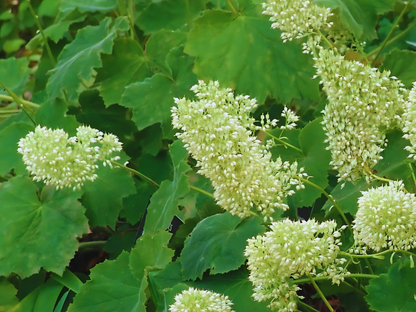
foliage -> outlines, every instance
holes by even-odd
[[[408,151],[415,148],[412,125],[416,128],[416,87],[410,92],[416,77],[416,3],[393,0],[276,0],[272,6],[300,14],[284,22],[287,42],[282,40],[277,17],[271,23],[260,0],[28,0],[0,2],[0,311],[23,312],[174,311],[190,288],[206,299],[224,301],[234,312],[267,311],[276,306],[283,311],[318,311],[319,306],[337,310],[337,303],[347,311],[416,311],[414,253],[416,237],[408,228],[416,215],[413,198],[416,192],[415,162]],[[48,182],[59,169],[71,176],[71,168],[83,159],[76,158],[64,143],[62,148],[70,160],[66,167],[57,168],[57,162],[45,162],[34,152],[47,149],[49,154],[57,154],[58,142],[47,141],[46,135],[57,130],[87,155],[105,148],[108,137],[121,140],[123,151],[110,160],[83,164],[87,169],[71,179],[79,187],[69,188]],[[249,170],[231,159],[244,156],[244,141],[254,142],[250,155],[261,155],[267,162],[251,159],[244,163],[267,173],[274,198],[261,198],[264,193],[250,193],[255,187],[243,181],[220,182],[237,172],[242,181]],[[203,143],[192,141],[192,149],[182,138],[195,134],[195,128],[174,127],[171,117],[181,115],[179,103],[200,104],[191,120],[212,131]],[[321,30],[305,24],[290,33],[291,22],[302,15],[299,5],[328,8],[328,20]],[[205,105],[238,105],[220,111],[246,135],[244,140],[236,132],[227,134],[220,117],[214,123]],[[238,199],[224,196],[220,194],[241,194],[241,203],[252,203],[255,194],[260,199],[239,216],[223,210]],[[351,180],[339,175],[340,164],[333,161],[339,151],[357,175]],[[103,137],[76,138],[77,128],[84,125],[106,133]],[[221,95],[213,98],[194,92],[204,83],[214,86]],[[45,127],[46,138],[28,143],[37,126]],[[42,162],[49,173],[34,179],[33,171]],[[29,171],[21,154],[31,153],[34,169]],[[349,153],[351,149],[363,147],[359,164]],[[364,243],[370,237],[380,239],[376,251]],[[18,142],[26,137],[30,150],[18,152]],[[397,234],[406,232],[406,244],[396,247]],[[245,112],[238,101],[252,104],[253,110]],[[233,192],[217,192],[221,185],[234,187]],[[336,135],[341,144],[335,152],[331,140]],[[394,192],[381,191],[394,179]],[[338,65],[325,63],[325,55],[331,55]],[[244,180],[261,185],[256,174]],[[201,170],[209,158],[211,173]],[[272,214],[258,212],[270,204]],[[94,179],[86,180],[87,170],[95,173]],[[368,92],[368,85],[384,92]],[[374,73],[358,82],[362,73]],[[359,72],[349,73],[347,68],[360,68]],[[199,159],[194,152],[204,147]],[[397,214],[393,213],[401,205],[407,205]],[[361,115],[364,106],[371,116]],[[207,177],[219,176],[214,184]],[[222,145],[220,156],[214,147]],[[335,242],[328,246],[327,235]],[[364,226],[357,235],[358,223]],[[344,141],[347,131],[351,139]],[[372,228],[369,235],[363,228]],[[322,225],[331,224],[330,231]],[[220,167],[217,157],[223,157]]]

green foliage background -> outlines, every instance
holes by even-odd
[[[30,100],[27,116],[5,89],[0,92],[0,311],[27,312],[84,312],[167,311],[176,294],[191,286],[216,291],[229,296],[237,312],[267,310],[267,303],[254,302],[243,253],[247,239],[262,233],[267,229],[258,216],[243,220],[222,211],[209,196],[194,190],[198,188],[212,194],[210,182],[198,174],[182,143],[175,140],[170,111],[175,98],[195,96],[189,89],[200,80],[218,80],[222,87],[231,87],[239,94],[247,94],[257,99],[260,106],[254,115],[268,111],[272,118],[279,118],[285,103],[301,117],[298,129],[284,132],[285,137],[302,152],[297,152],[281,146],[273,147],[273,157],[298,162],[311,177],[311,181],[332,195],[350,220],[355,215],[360,192],[371,187],[366,182],[338,184],[329,164],[331,155],[326,146],[319,113],[325,105],[325,95],[320,91],[311,56],[302,53],[301,40],[283,43],[278,30],[272,29],[259,0],[32,0],[31,4],[26,1],[3,1],[0,5],[0,81],[21,99]],[[60,128],[73,135],[77,126],[84,124],[117,135],[123,143],[124,161],[151,179],[154,183],[133,176],[122,168],[100,167],[97,172],[99,179],[85,184],[80,191],[57,190],[32,181],[17,151],[17,141],[35,128],[29,116],[38,124],[54,129]],[[392,266],[386,261],[372,263],[381,277],[361,285],[361,301],[351,289],[319,283],[328,295],[336,295],[348,311],[416,311],[414,269],[410,269],[406,259],[401,259]],[[375,55],[405,5],[401,0],[315,0],[315,3],[334,9],[343,24],[359,39],[368,42],[365,51],[367,58]],[[383,49],[378,62],[381,70],[390,70],[410,88],[416,77],[416,56],[415,3],[396,29],[396,39]],[[396,130],[388,134],[390,144],[383,153],[383,159],[375,168],[380,176],[403,180],[410,191],[415,189],[401,133]],[[342,224],[331,203],[323,199],[319,190],[308,185],[287,201],[291,209],[277,218],[298,217],[298,208],[311,207],[311,217],[321,220],[334,218]],[[105,250],[107,260],[90,269],[76,267],[77,260],[96,250]],[[175,215],[184,222],[174,236],[166,231]],[[143,236],[134,241],[146,208],[147,214]],[[348,247],[349,237],[343,243]]]

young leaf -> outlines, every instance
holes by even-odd
[[[141,284],[134,276],[131,271],[129,265],[129,254],[123,251],[120,256],[115,260],[111,261],[107,261],[99,264],[91,270],[90,280],[85,283],[78,294],[74,299],[74,303],[69,306],[68,312],[124,312],[128,311],[145,312],[145,303],[147,299],[144,291],[146,286]]]
[[[239,217],[226,213],[211,216],[199,222],[186,241],[180,259],[183,268],[182,272],[185,279],[190,279],[194,280],[198,278],[202,279],[203,274],[207,269],[211,269],[211,274],[218,274],[227,272],[238,269],[245,261],[244,250],[247,244],[247,239],[262,233],[265,231],[265,227],[261,225],[262,218],[258,217],[252,217],[241,220]]]
[[[381,274],[379,278],[372,279],[366,289],[368,294],[365,298],[369,304],[371,309],[380,312],[390,312],[394,311],[401,312],[412,312],[416,310],[415,290],[416,288],[416,271],[414,268],[410,268],[410,262],[408,258],[394,263],[386,274]]]
[[[50,97],[55,98],[57,97],[65,99],[67,95],[69,102],[77,102],[78,96],[83,87],[83,83],[90,83],[93,78],[93,69],[101,67],[102,63],[100,56],[103,53],[109,54],[112,52],[113,42],[119,32],[128,30],[129,24],[125,18],[118,18],[113,22],[111,18],[104,18],[98,26],[88,26],[78,31],[77,35],[74,41],[66,45],[59,56],[56,67],[50,71],[51,75],[47,84],[47,90]]]
[[[45,186],[38,198],[35,184],[27,177],[15,177],[6,182],[2,183],[0,191],[0,225],[0,271],[0,275],[7,275],[14,272],[23,278],[38,272],[42,266],[47,271],[54,272],[61,275],[79,246],[76,238],[88,231],[87,219],[84,215],[84,209],[77,200],[82,192],[69,189],[57,190],[50,186]]]
[[[186,161],[188,154],[181,141],[177,140],[170,146],[170,152],[174,169],[174,176],[173,181],[166,180],[161,184],[159,189],[153,194],[148,210],[147,218],[144,228],[144,232],[154,234],[161,230],[166,230],[170,224],[174,216],[179,213],[178,204],[180,198],[186,195],[189,191],[188,177],[184,174],[191,169],[190,168]]]
[[[200,78],[218,80],[223,87],[233,87],[238,94],[247,94],[256,98],[261,105],[267,96],[271,96],[283,102],[287,102],[296,97],[319,99],[317,81],[311,79],[315,71],[312,66],[310,57],[303,54],[299,45],[293,42],[282,43],[279,31],[270,28],[270,23],[267,17],[262,15],[260,9],[251,5],[238,15],[218,10],[205,11],[203,16],[194,22],[195,28],[189,33],[185,51],[189,55],[196,57],[194,71]]]

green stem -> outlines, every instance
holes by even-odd
[[[24,104],[26,106],[32,107],[37,109],[38,107],[39,109],[40,105],[23,99],[19,98],[20,102]],[[14,98],[10,96],[0,94],[0,99],[2,99],[8,101],[14,101]]]
[[[149,183],[155,186],[160,187],[160,185],[150,178],[142,173],[129,167],[123,165],[114,161],[110,162],[115,166],[120,167],[132,173],[133,173]],[[190,189],[200,193],[208,197],[213,198],[214,198],[213,194],[210,193],[204,190],[194,186],[190,185]]]
[[[129,0],[128,3],[128,16],[130,23],[130,29],[131,37],[134,41],[136,37],[138,41],[138,36],[136,36],[135,29],[135,8],[133,0]]]
[[[333,312],[334,310],[327,300],[326,298],[318,286],[313,278],[309,275],[309,279],[315,289],[321,298],[324,302],[328,309]]]
[[[226,2],[227,6],[234,15],[237,15],[238,13],[238,11],[235,6],[232,0],[226,0]]]
[[[339,53],[331,43],[320,31],[319,29],[317,32],[329,46],[332,50],[338,54],[339,54]]]
[[[367,293],[363,291],[358,289],[349,283],[345,281],[344,280],[343,285],[344,285],[363,296],[367,295]]]
[[[319,312],[319,311],[305,303],[300,300],[298,300],[297,303],[298,307],[300,307],[304,309],[305,310],[315,312]]]
[[[6,90],[17,104],[18,104],[28,117],[33,123],[34,125],[38,125],[36,123],[29,114],[24,104],[17,95],[13,92],[6,86],[0,81],[0,85]],[[29,109],[31,108],[27,109],[32,113],[34,112]]]
[[[331,202],[338,212],[347,226],[352,230],[352,228],[350,223],[348,220],[340,207],[333,197],[329,194],[322,188],[314,183],[306,179],[302,178],[299,179],[304,183],[309,185],[320,191],[323,195],[327,197],[327,199],[331,201]]]
[[[416,21],[410,24],[409,24],[407,28],[399,34],[394,37],[386,43],[386,44],[383,48],[391,44],[397,40],[404,36],[413,29],[416,25]],[[376,48],[371,51],[364,57],[361,59],[367,58],[377,53],[381,50],[381,47],[377,47],[379,48]]]
[[[370,263],[368,259],[366,257],[364,260],[371,274],[374,274],[374,272]]]
[[[10,114],[12,115],[16,113],[19,113],[19,110],[13,109],[0,109],[0,114]]]
[[[277,137],[276,137],[268,132],[266,130],[265,134],[269,136],[273,138],[273,139],[287,147],[291,148],[303,154],[303,151],[301,149],[294,146]]]
[[[378,51],[371,64],[372,68],[374,65],[374,64],[378,58],[382,51],[386,45],[388,41],[395,31],[396,28],[412,2],[412,0],[409,0],[402,11],[400,15],[394,24],[392,28],[387,36],[383,42],[381,47],[379,51]]]
[[[411,172],[412,178],[415,186],[416,188],[416,179],[413,167],[414,166],[410,163],[408,164],[411,170]]]
[[[103,248],[106,243],[106,241],[93,241],[89,242],[83,242],[79,243],[79,247],[78,250],[81,251],[95,250],[99,250],[103,249]]]
[[[51,61],[53,67],[57,66],[56,65],[56,61],[49,46],[47,38],[39,21],[38,17],[33,8],[31,5],[30,0],[27,0],[28,6],[31,13],[39,30],[44,41],[45,46],[49,57]]]
[[[348,278],[367,278],[371,279],[373,278],[377,278],[381,277],[379,275],[367,274],[350,274],[343,277]],[[302,279],[298,279],[293,281],[294,283],[299,284],[303,284],[308,283],[310,282],[310,278],[304,278]],[[318,277],[312,279],[315,281],[325,281],[331,279],[327,276],[323,276],[325,277]]]

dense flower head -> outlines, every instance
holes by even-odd
[[[215,190],[214,195],[219,205],[231,213],[243,217],[250,216],[250,211],[254,206],[265,216],[270,217],[276,208],[287,209],[287,205],[282,201],[285,197],[293,194],[292,186],[303,187],[298,177],[306,176],[297,169],[297,163],[284,162],[279,158],[275,161],[271,161],[271,155],[266,146],[253,135],[256,130],[264,130],[276,125],[277,121],[270,120],[268,116],[263,117],[260,126],[254,125],[254,120],[249,114],[257,105],[255,100],[241,95],[235,97],[231,89],[220,89],[218,82],[211,81],[208,85],[201,81],[191,89],[196,93],[197,101],[191,101],[185,98],[181,99],[174,99],[177,106],[172,108],[173,127],[184,132],[176,134],[185,144],[186,148],[197,161],[199,172],[210,179]]]
[[[283,293],[274,289],[291,289],[293,297],[296,293],[296,286],[289,284],[289,277],[296,279],[304,275],[317,277],[326,276],[331,279],[333,283],[339,284],[348,272],[341,266],[346,260],[338,257],[341,233],[336,230],[336,221],[330,221],[319,223],[314,220],[295,222],[288,219],[272,223],[270,231],[249,240],[245,252],[248,259],[249,279],[254,284],[254,299],[261,301],[273,298],[271,308],[281,309],[285,307],[289,311],[296,311],[286,307],[283,303],[295,302],[295,298],[282,300]]]
[[[408,156],[416,161],[416,82],[414,82],[413,87],[409,93],[408,101],[406,103],[405,107],[405,111],[403,115],[403,129],[402,129],[404,133],[403,137],[410,141],[411,145],[405,147],[405,150],[409,151],[410,155]]]
[[[282,32],[281,37],[284,42],[314,34],[316,36],[318,30],[323,29],[330,28],[332,24],[327,20],[332,14],[328,8],[321,7],[313,3],[313,0],[268,0],[267,3],[263,3],[264,10],[263,14],[270,15],[270,19],[273,23],[271,28],[279,28]],[[319,36],[315,39],[320,41]]]
[[[190,288],[175,296],[175,303],[170,306],[169,311],[172,312],[229,312],[233,311],[231,308],[232,302],[228,298],[228,297],[217,293],[205,290],[201,290],[190,287]]]
[[[32,174],[35,181],[43,181],[49,185],[53,185],[57,188],[71,187],[78,188],[82,186],[84,182],[88,180],[92,181],[97,178],[95,171],[97,167],[96,162],[101,160],[105,164],[111,165],[111,160],[118,160],[119,156],[111,156],[115,151],[121,151],[121,144],[116,136],[109,134],[104,134],[100,131],[86,126],[81,126],[77,128],[77,136],[73,137],[69,137],[65,131],[61,129],[52,130],[45,127],[37,126],[34,131],[30,132],[27,136],[21,139],[18,144],[18,152],[23,155],[23,160],[28,171]]]
[[[355,61],[349,61],[329,50],[321,50],[319,57],[315,58],[317,73],[322,79],[323,89],[327,93],[328,102],[324,110],[323,125],[327,136],[328,148],[332,154],[331,164],[339,173],[339,180],[355,182],[365,175],[368,179],[370,170],[381,158],[380,154],[386,144],[385,131],[397,123],[401,123],[398,112],[402,110],[405,104],[404,94],[406,93],[402,83],[394,77],[390,77],[388,71],[381,72],[374,68]]]
[[[355,244],[364,246],[364,251],[369,248],[377,252],[383,249],[398,250],[408,250],[416,247],[416,198],[414,194],[406,193],[403,189],[403,183],[395,181],[385,185],[362,192],[363,196],[358,199],[358,209],[353,227],[354,231]]]

